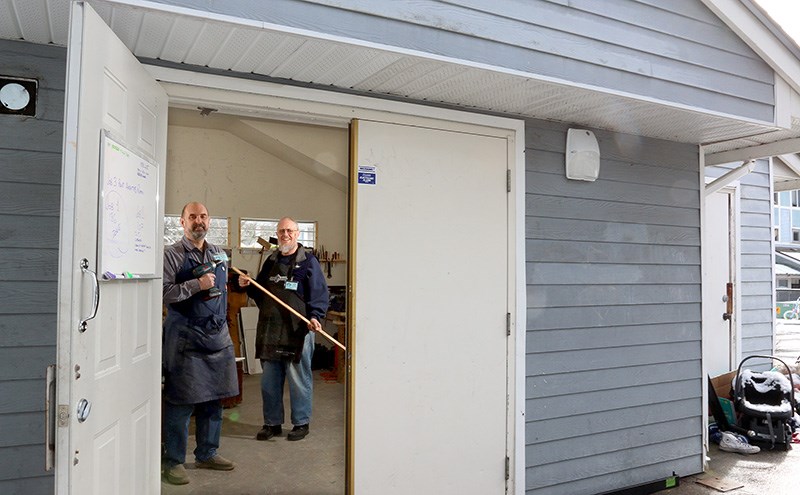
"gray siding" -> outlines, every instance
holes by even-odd
[[[0,396],[0,494],[52,493],[53,475],[45,471],[44,414],[45,369],[56,361],[56,313],[62,138],[66,49],[12,41],[0,41],[0,74],[7,76],[34,78],[40,82],[36,117],[0,115],[0,253]]]
[[[740,218],[739,235],[741,250],[741,278],[740,282],[741,296],[740,306],[741,314],[741,351],[742,357],[755,354],[769,355],[773,354],[773,323],[775,316],[772,300],[774,280],[772,258],[772,214],[771,177],[768,160],[759,160],[754,171],[740,179]],[[739,164],[706,168],[705,175],[714,178],[719,177]]]
[[[698,150],[693,146],[596,131],[602,156],[599,180],[593,183],[567,180],[564,174],[566,125],[529,120],[526,125],[526,229],[527,331],[526,372],[526,490],[531,495],[572,495],[593,494],[665,478],[673,474],[688,475],[702,471],[701,323],[700,208]]]
[[[243,0],[212,2],[205,0],[155,0],[160,3],[186,7],[409,49],[534,74],[565,81],[766,121],[773,121],[773,72],[753,51],[698,0],[622,0],[611,2],[580,0],[567,2],[552,0],[462,0],[457,2],[441,0],[387,1],[361,0],[273,0],[266,2]]]

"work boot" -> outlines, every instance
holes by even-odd
[[[281,425],[263,425],[262,429],[257,433],[256,438],[257,440],[262,441],[269,440],[274,436],[278,436],[282,434],[282,429]]]
[[[200,469],[211,469],[216,470],[229,471],[234,469],[235,465],[232,461],[228,460],[223,457],[219,455],[214,455],[213,457],[207,460],[203,461],[198,460],[195,462],[195,466]]]
[[[301,440],[306,437],[309,432],[309,424],[299,425],[294,426],[292,430],[287,435],[287,440],[294,441]]]
[[[188,474],[183,464],[177,464],[170,467],[165,468],[163,472],[164,479],[169,483],[175,485],[184,485],[189,483],[189,479]]]

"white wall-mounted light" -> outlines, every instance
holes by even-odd
[[[568,129],[566,147],[566,178],[576,180],[595,181],[599,174],[600,158],[599,147],[595,136],[592,131],[581,129]]]

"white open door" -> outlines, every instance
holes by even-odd
[[[703,301],[704,355],[705,368],[708,374],[713,377],[734,369],[738,364],[736,357],[735,312],[728,314],[729,302],[734,303],[734,273],[732,259],[734,259],[734,238],[732,234],[734,228],[734,193],[727,188],[706,196],[705,200],[704,213],[705,217],[703,247],[704,293]]]
[[[63,175],[58,307],[59,356],[56,485],[57,493],[130,494],[159,493],[160,423],[161,296],[163,202],[166,151],[167,95],[100,18],[86,3],[73,1],[68,52],[68,72]],[[157,219],[144,219],[139,227],[157,240],[152,247],[157,278],[117,281],[97,281],[98,259],[98,213],[101,129],[132,151],[158,165]],[[93,314],[96,287],[100,287],[95,319],[89,319],[82,333],[78,324]],[[88,271],[81,270],[82,260],[86,258]],[[79,413],[80,403],[91,406]]]
[[[355,259],[352,275],[354,292],[351,303],[353,419],[351,493],[409,494],[416,493],[504,493],[508,434],[508,343],[505,322],[510,311],[508,197],[506,189],[507,139],[429,125],[415,126],[361,120],[353,122],[353,161],[351,207],[351,254]]]

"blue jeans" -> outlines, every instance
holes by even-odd
[[[314,346],[314,332],[309,332],[305,338],[300,362],[261,360],[263,372],[261,382],[264,424],[272,426],[284,424],[284,406],[283,401],[284,383],[288,377],[291,408],[291,421],[293,425],[305,425],[310,423],[312,408],[313,380],[311,363]]]
[[[193,452],[197,461],[206,461],[213,457],[219,447],[222,424],[222,406],[219,399],[198,404],[178,405],[165,402],[163,411],[164,425],[163,439],[165,446],[165,452],[163,464],[167,467],[185,463],[186,452],[191,414],[195,411],[195,418],[196,430],[195,434],[197,446]]]

